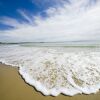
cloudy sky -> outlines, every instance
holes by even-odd
[[[100,0],[0,0],[0,41],[3,42],[48,42],[75,41],[89,41],[100,40]]]

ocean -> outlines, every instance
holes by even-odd
[[[0,62],[4,63],[5,64],[10,65],[14,67],[17,67],[19,70],[20,75],[24,78],[25,82],[33,86],[39,91],[43,93],[44,95],[48,95],[57,96],[61,93],[65,94],[66,95],[72,96],[76,94],[80,94],[82,93],[87,94],[96,93],[100,88],[100,44],[96,42],[97,43],[87,42],[80,42],[74,43],[76,42],[71,42],[63,43],[65,42],[57,43],[44,43],[40,42],[42,43],[1,43],[0,46]]]

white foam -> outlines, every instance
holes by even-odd
[[[24,47],[16,45],[16,46],[8,45],[10,46],[5,45],[7,46],[0,46],[0,61],[5,64],[14,66],[19,67],[19,72],[28,84],[32,85],[33,86],[39,91],[43,93],[45,95],[51,95],[56,96],[60,94],[61,93],[72,96],[79,93],[83,93],[87,94],[96,93],[100,88],[100,52],[94,49],[94,50],[87,49],[85,50],[74,50],[74,48],[72,52],[67,51],[67,48],[62,47],[57,48],[47,47]]]

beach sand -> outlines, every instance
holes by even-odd
[[[48,96],[44,96],[39,92],[38,92],[31,86],[25,83],[21,76],[19,75],[18,70],[18,69],[10,67],[11,66],[5,66],[7,65],[0,64],[0,100],[100,100],[100,92],[96,93],[98,94],[83,95],[85,94],[78,95],[72,96],[74,97],[67,96],[60,94],[60,95],[56,97]]]

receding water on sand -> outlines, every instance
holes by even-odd
[[[16,44],[14,45],[1,45],[0,48],[0,61],[8,65],[16,66],[19,68],[19,72],[27,83],[33,86],[39,91],[43,93],[45,95],[51,95],[56,96],[62,93],[66,95],[72,96],[76,94],[80,94],[82,93],[89,94],[98,92],[100,88],[100,47],[94,46],[84,46],[84,48],[80,47],[82,46],[74,47],[75,46],[67,47],[55,47],[53,46],[47,47],[41,46],[43,47],[37,46],[29,46]]]
[[[7,66],[3,64],[0,64],[0,100],[42,100],[40,99],[45,100],[99,100],[100,98],[100,92],[98,92],[98,93],[94,95],[95,94],[87,95],[78,95],[71,97],[63,95],[60,95],[56,97],[49,96],[45,96],[43,95],[39,92],[38,92],[32,87],[27,84],[25,84],[24,79],[23,81],[21,77],[18,73],[18,69],[14,68],[10,66]]]

